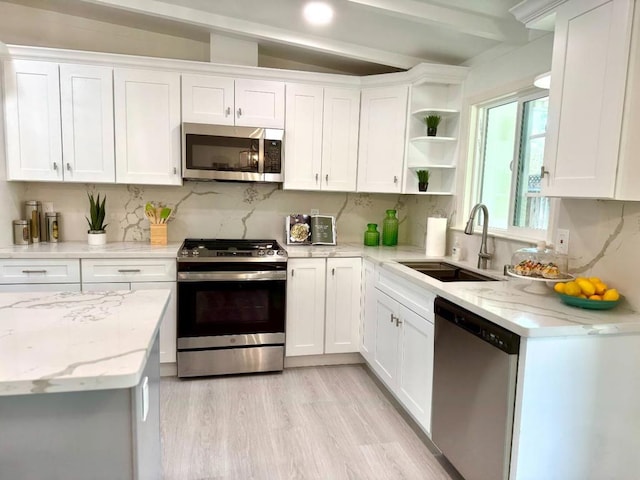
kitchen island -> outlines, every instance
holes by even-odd
[[[169,299],[170,290],[140,290],[93,293],[0,293],[0,477],[14,479],[57,478],[132,479],[160,478],[159,384],[158,329]]]

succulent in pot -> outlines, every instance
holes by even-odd
[[[88,196],[90,204],[90,217],[85,217],[87,220],[89,228],[88,233],[88,243],[91,245],[102,245],[106,243],[106,233],[105,229],[107,225],[104,223],[106,214],[105,204],[106,200],[106,194],[101,201],[99,193],[95,199],[93,195],[88,193]]]
[[[436,136],[437,132],[437,129],[439,125],[441,120],[441,116],[437,115],[429,115],[424,118],[424,121],[427,127],[427,136]]]
[[[417,170],[416,173],[418,177],[418,183],[419,191],[423,191],[421,192],[427,191],[429,179],[430,177],[430,172],[427,170]]]

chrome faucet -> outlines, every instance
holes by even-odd
[[[483,225],[482,238],[480,248],[478,255],[478,262],[477,267],[480,269],[488,269],[488,261],[493,257],[487,250],[487,233],[489,218],[488,208],[483,203],[477,203],[472,209],[467,223],[465,228],[464,233],[468,235],[472,235],[474,230],[474,221],[478,210],[481,209],[483,213]]]

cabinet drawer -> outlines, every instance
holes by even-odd
[[[176,281],[176,259],[158,258],[160,259],[82,259],[82,275],[83,283],[110,282],[139,282],[162,281]]]
[[[80,264],[78,259],[1,259],[0,262],[0,284],[31,284],[62,283],[80,283]]]
[[[376,284],[376,288],[386,293],[406,307],[433,323],[434,319],[433,303],[437,295],[426,287],[422,288],[399,276],[386,271],[381,271],[378,280]]]

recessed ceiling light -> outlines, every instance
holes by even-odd
[[[327,25],[332,21],[333,15],[333,9],[331,5],[326,2],[316,1],[306,3],[303,12],[303,14],[306,21],[314,25]]]

